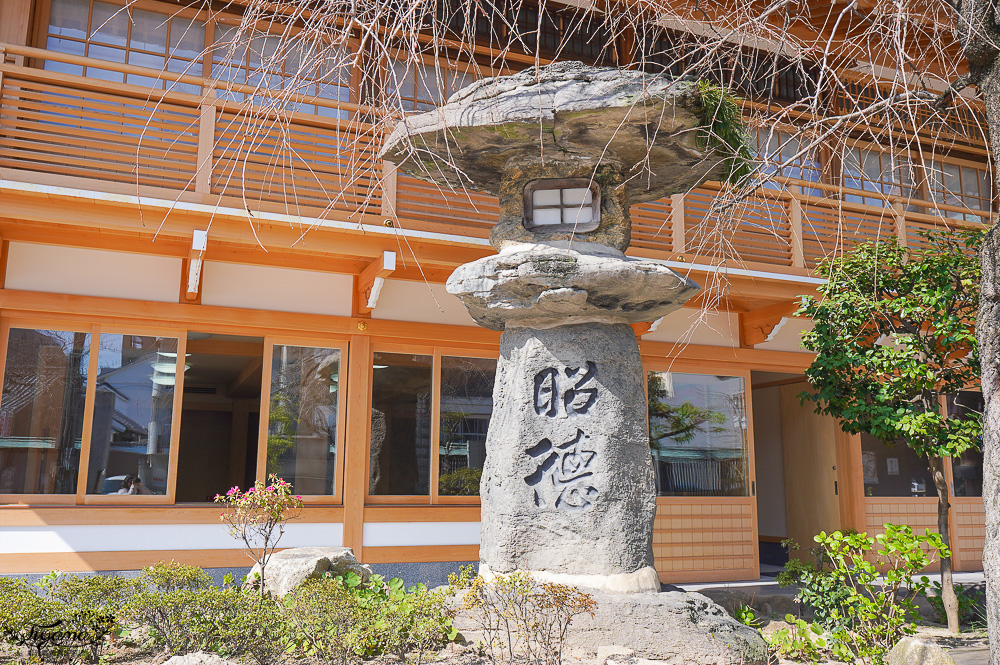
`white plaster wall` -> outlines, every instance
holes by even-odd
[[[10,242],[5,285],[8,289],[169,302],[178,302],[182,261],[178,258],[26,243]]]
[[[460,300],[447,292],[444,285],[397,280],[386,280],[381,291],[376,307],[372,313],[372,319],[379,319],[456,325],[476,327],[475,323]]]
[[[752,405],[754,428],[754,447],[758,516],[758,530],[760,535],[787,538],[787,521],[784,485],[780,398],[777,387],[752,390]]]
[[[348,275],[263,266],[254,266],[206,261],[203,266],[202,285],[202,304],[279,311],[347,316],[351,316],[353,279]]]
[[[480,522],[441,522],[425,523],[415,522],[411,523],[365,523],[363,533],[363,547],[388,546],[423,546],[446,545],[478,545],[480,541]]]
[[[721,312],[706,312],[693,308],[681,308],[662,319],[654,330],[642,336],[642,340],[670,342],[678,342],[699,345],[739,347],[738,317],[735,313]]]
[[[241,545],[230,536],[224,524],[177,524],[173,525],[78,525],[31,527],[0,527],[0,554],[23,554],[49,552],[64,552],[229,549],[238,549]],[[288,524],[281,540],[281,547],[328,546],[343,546],[343,526],[339,523],[301,523],[293,522]]]
[[[803,332],[811,330],[815,323],[810,319],[793,317],[788,319],[776,333],[772,332],[772,340],[758,344],[754,347],[759,349],[809,353],[801,345],[801,336]]]

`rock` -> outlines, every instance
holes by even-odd
[[[459,297],[478,324],[494,330],[503,330],[508,326],[545,327],[559,322],[592,321],[633,323],[658,319],[678,309],[699,291],[698,285],[659,262],[629,258],[604,246],[596,252],[590,246],[585,253],[579,242],[576,250],[542,244],[512,246],[496,255],[465,264],[456,269],[447,282],[448,292]]]
[[[352,571],[359,575],[366,582],[372,573],[369,566],[359,563],[351,548],[337,547],[303,547],[284,550],[274,554],[268,562],[265,574],[265,589],[278,597],[283,597],[307,579],[320,577],[328,572],[337,575]],[[246,578],[249,584],[260,572],[259,565],[255,564]]]
[[[736,621],[719,606],[701,594],[676,592],[630,594],[626,595],[594,592],[598,607],[593,618],[586,615],[575,618],[567,638],[567,646],[596,648],[609,644],[621,645],[633,650],[637,658],[656,660],[673,665],[705,664],[750,665],[767,663],[768,648],[759,632]]]
[[[657,591],[660,585],[652,565],[652,525],[656,509],[654,481],[645,416],[645,382],[635,335],[627,324],[580,324],[544,329],[508,328],[501,337],[492,419],[487,438],[487,454],[482,479],[481,576],[523,570],[542,580],[624,591]]]
[[[596,660],[599,665],[604,665],[611,657],[631,657],[635,655],[635,651],[630,648],[617,645],[600,646],[597,650]]]
[[[513,75],[481,79],[454,94],[444,106],[422,114],[410,116],[398,124],[386,142],[380,157],[397,162],[402,170],[412,176],[452,186],[465,186],[496,194],[499,184],[497,176],[510,164],[538,158],[588,161],[592,171],[600,164],[610,164],[627,177],[625,187],[632,203],[656,199],[686,190],[706,180],[724,178],[723,156],[701,147],[695,129],[703,124],[699,84],[633,70],[593,67],[577,62],[559,62],[540,68],[533,67]]]
[[[637,665],[644,660],[654,660],[670,665],[762,665],[767,662],[767,646],[759,632],[736,621],[715,603],[700,594],[679,592],[620,594],[597,591],[591,592],[598,605],[594,617],[583,615],[575,618],[568,631],[565,645],[567,652],[597,654],[596,663],[610,665]],[[461,614],[455,618],[456,625],[464,634],[466,625],[475,619],[467,614]]]
[[[229,660],[221,657],[213,653],[199,651],[182,655],[175,655],[164,662],[163,665],[236,665],[236,661]]]
[[[894,646],[888,655],[887,660],[887,665],[955,665],[955,661],[948,654],[946,650],[932,643],[911,637],[904,637]]]

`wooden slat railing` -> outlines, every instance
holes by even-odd
[[[260,96],[272,94],[249,86],[232,86],[207,79],[25,47],[0,45],[0,168],[54,177],[64,183],[66,178],[160,190],[184,200],[229,204],[239,207],[312,216],[338,211],[348,218],[363,212],[380,213],[382,204],[376,152],[382,135],[362,120],[338,118],[367,109],[340,101],[291,95],[290,101],[331,109],[321,116],[288,111],[278,114],[247,113],[242,104],[225,99],[230,92]],[[157,89],[55,72],[11,63],[11,55],[47,62],[71,64],[200,86],[202,95]],[[119,186],[111,191],[128,191]]]
[[[500,211],[496,197],[447,189],[396,173],[377,158],[382,133],[360,119],[369,109],[333,100],[302,98],[297,101],[326,107],[332,111],[315,116],[291,111],[271,118],[247,115],[239,103],[224,100],[222,92],[269,94],[248,86],[228,86],[208,79],[85,58],[26,47],[0,44],[0,170],[36,182],[72,182],[99,191],[152,191],[182,199],[312,216],[358,219],[364,214],[394,216],[401,228],[437,231],[457,236],[486,238]],[[821,259],[867,240],[896,237],[903,244],[919,243],[918,230],[944,225],[976,225],[989,222],[989,213],[932,202],[888,196],[821,183],[776,178],[775,189],[762,189],[740,208],[739,222],[719,228],[712,207],[721,185],[712,182],[689,193],[631,206],[632,246],[638,255],[703,261],[735,260],[771,271],[805,274]],[[15,63],[13,58],[34,63],[56,61],[200,86],[201,95],[148,88],[44,70]],[[856,203],[861,198],[881,205]]]

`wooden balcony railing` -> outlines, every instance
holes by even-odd
[[[228,93],[267,94],[248,86],[229,86],[206,79],[0,43],[0,173],[3,178],[74,186],[115,193],[135,193],[313,217],[375,221],[394,212],[401,228],[434,231],[473,238],[486,238],[499,212],[496,198],[482,194],[450,191],[416,179],[396,174],[376,160],[381,132],[356,118],[364,117],[366,108],[333,100],[295,98],[330,110],[328,114],[283,113],[279,121],[253,125],[238,102],[224,100]],[[878,207],[848,201],[852,197],[876,198],[877,194],[823,184],[785,179],[781,189],[763,189],[746,204],[735,227],[716,233],[708,211],[721,186],[710,183],[689,193],[632,206],[633,253],[649,257],[705,261],[726,259],[771,271],[806,275],[819,259],[868,239],[893,238],[913,244],[920,228],[987,223],[989,213],[923,201],[885,197]],[[58,62],[199,86],[203,94],[198,95],[65,74],[24,65]],[[354,120],[327,117],[335,113],[353,114]],[[946,218],[941,215],[968,216],[971,220]]]

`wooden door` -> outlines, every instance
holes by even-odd
[[[842,527],[838,494],[840,489],[837,467],[837,423],[832,417],[816,415],[811,406],[801,404],[798,396],[806,387],[805,382],[780,386],[781,416],[787,525],[788,536],[793,539],[805,550],[814,545],[813,536],[822,531],[829,532]],[[809,555],[800,551],[796,559]]]

